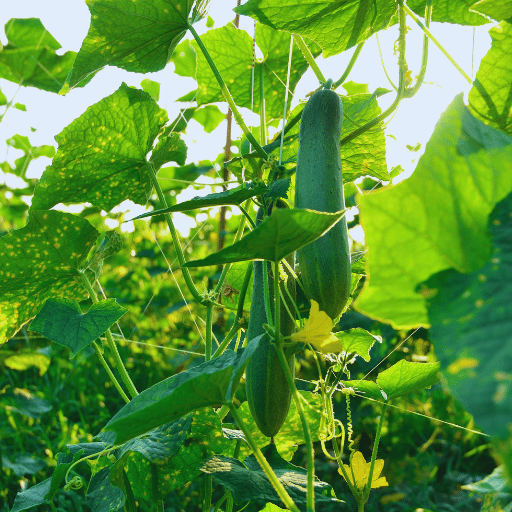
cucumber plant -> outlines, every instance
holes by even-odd
[[[194,484],[195,509],[230,511],[243,502],[284,506],[293,512],[318,510],[341,504],[330,486],[315,476],[315,445],[335,463],[360,512],[369,503],[371,490],[386,486],[387,465],[377,456],[389,401],[437,383],[439,363],[401,360],[380,373],[376,380],[350,379],[356,361],[370,361],[370,348],[382,338],[363,329],[337,331],[337,324],[366,269],[350,255],[350,240],[345,213],[344,182],[357,189],[357,179],[366,175],[389,182],[386,164],[367,151],[365,144],[384,150],[383,121],[419,89],[425,72],[432,2],[426,1],[424,54],[418,82],[413,86],[405,57],[406,13],[418,20],[404,2],[388,2],[377,21],[370,12],[358,17],[336,5],[322,13],[301,12],[293,27],[277,11],[296,16],[277,2],[250,0],[235,10],[257,20],[254,38],[230,25],[200,35],[194,25],[205,17],[207,2],[90,0],[91,27],[79,54],[60,59],[55,53],[55,41],[37,20],[11,20],[7,44],[0,53],[0,77],[63,94],[86,83],[107,64],[143,74],[160,70],[172,59],[178,72],[196,78],[199,87],[184,98],[196,103],[173,123],[157,102],[154,84],[145,83],[142,90],[123,84],[116,92],[92,106],[56,137],[59,147],[52,163],[35,186],[25,226],[0,237],[0,335],[5,342],[25,327],[71,350],[71,356],[92,351],[122,402],[96,438],[69,446],[69,453],[59,456],[52,476],[20,493],[8,503],[13,512],[36,506],[57,508],[59,490],[84,494],[92,510],[172,510],[171,497]],[[143,389],[118,349],[128,340],[111,332],[127,310],[104,294],[102,271],[121,249],[118,236],[109,232],[99,244],[100,229],[106,231],[99,211],[109,212],[126,199],[154,208],[138,218],[151,217],[151,227],[165,219],[186,288],[204,345],[203,361]],[[231,141],[230,127],[223,156],[223,191],[169,205],[174,198],[162,185],[166,178],[191,185],[203,167],[186,165],[186,148],[181,132],[192,117],[206,124],[213,111],[200,106],[224,100],[243,134],[243,141]],[[364,40],[393,22],[399,16],[398,54],[399,78],[394,102],[381,113],[376,93],[338,94],[362,51]],[[199,242],[191,252],[183,249],[173,214],[218,206],[239,208],[240,215],[219,222],[220,251],[207,255]],[[351,400],[357,395],[383,404],[367,463],[352,426]],[[314,57],[333,55],[358,45],[346,69],[328,68],[338,79],[326,78]],[[292,110],[289,105],[299,78],[310,67],[317,78],[318,89]],[[60,204],[91,204],[93,210],[77,216],[53,208]],[[246,107],[259,114],[260,127],[248,128],[240,109]],[[298,445],[304,445],[305,469],[289,464]],[[467,143],[475,128],[457,148],[460,153],[473,154],[480,146]],[[334,410],[342,398],[348,419],[341,423]],[[307,379],[298,361],[318,369],[316,377]],[[282,114],[282,129],[268,142],[268,133]],[[219,310],[230,325],[215,330],[215,316]],[[296,187],[294,208],[283,207],[292,187]],[[39,69],[52,75],[59,87],[40,78]],[[255,59],[255,44],[267,55],[261,63]],[[336,42],[324,37],[334,30],[341,35]],[[230,172],[238,187],[228,189]],[[230,158],[232,144],[242,153]],[[201,289],[203,277],[209,278],[205,291]],[[344,157],[360,153],[361,160]],[[188,31],[193,38],[181,42]]]

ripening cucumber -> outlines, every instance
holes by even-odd
[[[299,136],[299,147],[297,159],[295,194],[295,207],[325,212],[336,212],[345,209],[340,151],[340,142],[343,114],[342,102],[338,94],[332,90],[322,89],[313,94],[307,103],[302,114]],[[351,267],[347,223],[344,216],[337,224],[321,237],[297,251],[297,258],[305,291],[309,300],[315,300],[319,305],[320,310],[326,312],[333,320],[340,315],[350,296]]]
[[[260,431],[267,437],[274,437],[279,431],[287,416],[291,401],[291,391],[276,351],[267,333],[261,340],[258,348],[250,358],[246,371],[246,393],[251,413]],[[264,300],[264,272],[267,272],[269,293],[272,298],[274,291],[274,283],[272,269],[273,265],[266,261],[254,261],[254,273],[253,290],[247,334],[248,344],[253,339],[266,332],[263,326],[267,322]],[[280,310],[280,331],[283,336],[289,336],[295,331],[295,321],[287,312],[282,300]],[[295,371],[294,364],[295,360],[294,353],[285,352],[289,368],[293,377]],[[293,277],[288,274],[287,286],[291,295],[295,300],[295,282]],[[288,298],[286,303],[290,312],[294,315],[296,311]],[[259,210],[257,220],[261,221],[263,214],[263,210]],[[293,269],[293,257],[286,259]],[[273,301],[271,299],[272,315],[274,315]]]

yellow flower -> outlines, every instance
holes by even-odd
[[[372,462],[366,462],[362,453],[357,450],[353,455],[351,461],[351,467],[347,465],[343,465],[351,484],[355,486],[359,491],[363,492],[368,481],[371,463]],[[374,471],[372,477],[371,488],[377,488],[387,486],[389,485],[385,477],[380,477],[380,475],[384,466],[384,459],[376,459],[374,467]],[[338,472],[344,477],[340,468]],[[354,485],[353,475],[355,478],[355,483]]]
[[[306,321],[302,330],[291,335],[291,340],[305,343],[309,343],[323,353],[335,353],[343,351],[343,347],[336,335],[331,332],[333,320],[324,312],[319,310],[319,304],[315,301],[311,299],[311,308],[309,317]]]

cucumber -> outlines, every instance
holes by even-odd
[[[252,356],[246,369],[246,392],[250,410],[260,431],[267,437],[274,437],[279,431],[287,416],[291,401],[291,391],[276,351],[270,337],[266,334],[261,340],[258,348]],[[267,321],[264,302],[264,271],[268,276],[269,294],[272,298],[274,291],[274,283],[271,270],[272,266],[268,261],[254,261],[254,272],[253,291],[247,335],[248,343],[256,337],[266,332],[263,326]],[[295,320],[290,317],[281,300],[280,331],[283,336],[289,336],[295,331]],[[289,368],[293,376],[295,375],[294,354],[285,352]],[[291,295],[295,299],[295,282],[293,277],[288,275],[287,285]],[[295,310],[290,300],[286,300],[289,311],[294,314]],[[257,222],[262,220],[264,211],[260,209],[257,218]],[[286,259],[293,269],[293,257]],[[274,307],[271,300],[273,316]]]
[[[323,89],[316,92],[308,101],[302,114],[299,136],[299,147],[297,159],[295,194],[295,207],[325,212],[336,212],[345,209],[340,151],[339,144],[343,117],[342,102],[337,93],[331,90]],[[320,310],[325,312],[334,320],[341,314],[349,298],[351,281],[351,267],[347,223],[344,216],[337,224],[321,237],[297,251],[297,258],[305,291],[309,300],[315,300],[319,305]]]

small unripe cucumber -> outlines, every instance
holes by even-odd
[[[260,431],[267,437],[274,437],[279,431],[287,416],[291,401],[291,391],[275,348],[269,336],[265,335],[249,361],[246,371],[246,393],[251,413]],[[272,264],[265,261],[254,261],[254,273],[253,290],[248,329],[246,335],[249,343],[258,336],[266,332],[262,325],[267,323],[264,301],[264,271],[267,271],[269,294],[271,298],[274,293],[274,282],[271,270]],[[280,306],[280,331],[283,336],[289,336],[294,332],[295,323],[286,310],[282,300]],[[294,363],[295,359],[294,354],[285,352],[289,368],[293,377],[295,372]],[[295,282],[293,277],[288,274],[287,286],[291,296],[295,298]],[[293,316],[296,310],[288,299],[286,303]],[[257,221],[261,220],[263,212],[259,210]],[[293,258],[287,259],[293,269]],[[275,311],[271,300],[273,316]]]
[[[340,140],[343,115],[342,102],[337,93],[331,90],[323,89],[313,94],[307,103],[302,114],[299,136],[299,147],[297,159],[295,194],[295,207],[325,212],[336,212],[345,209],[340,151]],[[344,216],[337,224],[321,237],[297,251],[297,257],[306,294],[309,300],[315,300],[319,305],[320,310],[326,312],[333,320],[340,315],[350,296],[351,268],[347,223]]]

